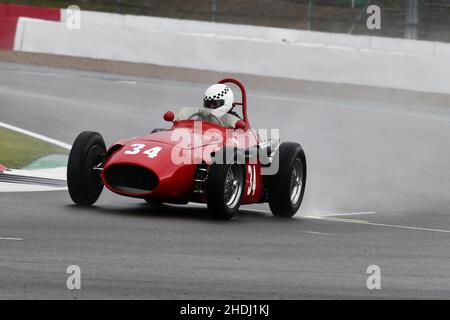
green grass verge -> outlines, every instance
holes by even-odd
[[[70,152],[63,148],[56,146],[35,138],[4,128],[0,128],[0,164],[2,164],[9,168],[18,169],[29,165],[34,161],[42,157],[52,154],[67,154]]]

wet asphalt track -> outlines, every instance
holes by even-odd
[[[207,216],[204,208],[183,206],[152,210],[142,201],[119,197],[105,190],[95,208],[87,209],[72,205],[67,192],[0,193],[0,299],[32,298],[81,299],[101,298],[176,299],[232,299],[373,298],[450,298],[450,130],[450,106],[410,106],[357,99],[339,99],[280,93],[275,82],[273,92],[249,92],[249,115],[252,126],[262,128],[281,128],[281,139],[301,142],[306,152],[309,166],[307,190],[300,214],[290,220],[273,219],[265,205],[245,207],[234,221],[226,222],[214,221]],[[209,85],[146,79],[0,63],[0,120],[71,144],[81,130],[98,130],[109,144],[120,138],[142,134],[154,128],[167,126],[161,118],[164,111],[199,104],[204,88]],[[77,291],[66,290],[66,266],[79,265],[82,271],[82,289]],[[369,291],[366,286],[366,268],[373,264],[380,266],[382,290]],[[376,212],[371,214],[332,217],[316,219],[310,217],[353,212]]]

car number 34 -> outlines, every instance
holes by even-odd
[[[133,144],[131,145],[132,149],[131,150],[127,150],[123,153],[130,155],[136,155],[140,153],[146,146],[145,144]],[[143,154],[147,155],[150,158],[155,158],[162,149],[161,147],[157,146],[155,147],[153,147],[144,151]]]

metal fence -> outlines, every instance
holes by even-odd
[[[78,4],[81,9],[133,14],[233,23],[292,28],[297,29],[355,34],[360,34],[450,42],[450,0],[337,0],[333,1],[325,0],[94,0],[67,1],[63,0],[26,0],[6,1],[0,0],[0,2],[8,2],[35,5],[66,7],[72,4]],[[381,30],[369,30],[366,25],[366,7],[373,4],[380,6],[381,10]]]

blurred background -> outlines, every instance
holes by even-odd
[[[246,0],[138,0],[83,0],[79,1],[71,0],[16,0],[10,1],[0,0],[0,2],[42,6],[65,7],[74,4],[78,5],[83,10],[94,10],[126,14],[143,15],[243,24],[351,34],[361,35],[366,34],[388,37],[450,42],[450,0],[325,0],[260,0],[256,1]],[[373,4],[380,6],[382,14],[381,18],[382,24],[381,30],[367,30],[366,25],[366,8]]]

